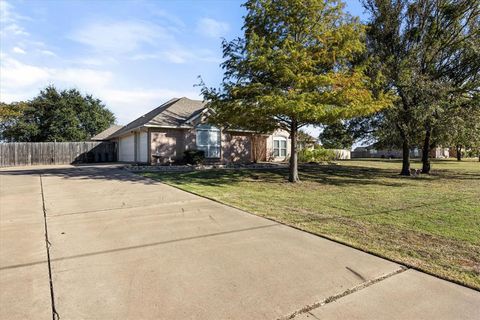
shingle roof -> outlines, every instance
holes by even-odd
[[[107,140],[107,138],[122,128],[124,127],[121,125],[113,125],[91,138],[91,140],[98,141]]]
[[[186,126],[185,121],[195,114],[206,108],[205,103],[198,100],[192,100],[184,97],[182,98],[175,98],[170,100],[142,116],[134,120],[110,136],[110,138],[117,137],[123,134],[140,127],[145,126],[168,127],[179,127]]]

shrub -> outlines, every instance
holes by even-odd
[[[187,150],[185,151],[184,152],[184,156],[183,160],[188,164],[195,165],[203,163],[203,162],[205,158],[205,152],[202,150]]]
[[[307,149],[303,149],[299,151],[299,162],[317,162],[330,161],[335,159],[335,154],[333,150],[326,149],[322,148],[316,148],[312,150]]]

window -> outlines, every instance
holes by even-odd
[[[273,149],[274,157],[286,157],[287,155],[287,142],[286,138],[282,137],[274,137],[273,145]]]
[[[220,150],[221,142],[220,129],[210,125],[203,124],[196,127],[196,144],[198,150],[204,150],[206,158],[220,158]]]

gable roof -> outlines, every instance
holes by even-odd
[[[169,128],[176,127],[192,127],[184,122],[194,115],[200,113],[205,107],[206,103],[198,100],[193,100],[183,97],[181,98],[175,98],[168,101],[149,112],[134,120],[109,136],[111,138],[120,136],[130,131],[144,126],[151,127],[165,127]]]
[[[124,127],[121,125],[111,125],[110,127],[99,133],[91,138],[90,140],[97,141],[107,140],[110,136],[122,128]]]

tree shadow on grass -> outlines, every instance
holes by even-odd
[[[35,167],[4,169],[0,171],[0,179],[5,175],[37,175],[41,174],[46,177],[53,176],[60,177],[64,179],[120,181],[132,183],[147,184],[156,184],[160,181],[178,185],[195,184],[206,186],[223,186],[235,184],[242,182],[256,182],[276,184],[288,183],[288,168],[262,169],[223,169],[182,172],[155,172],[139,174],[135,174],[121,168],[119,164],[111,165],[87,165],[52,167]],[[344,161],[341,165],[330,164],[326,165],[301,165],[299,171],[301,181],[337,186],[350,185],[378,185],[390,187],[399,187],[418,184],[419,181],[426,180],[430,181],[439,179],[480,180],[480,172],[448,170],[436,170],[432,175],[415,177],[405,177],[398,175],[398,170],[374,167],[351,165]],[[144,179],[148,177],[154,179]]]
[[[389,186],[393,187],[400,186],[405,186],[409,178],[401,177],[393,170],[354,166],[322,165],[309,165],[300,167],[299,173],[301,181],[340,186],[356,184],[363,185],[371,184]],[[262,169],[250,170],[246,169],[238,170],[211,170],[176,173],[148,173],[144,175],[161,181],[178,185],[196,184],[206,186],[219,186],[235,184],[242,182],[256,182],[277,184],[282,183],[288,183],[288,169],[283,168],[281,169]]]

